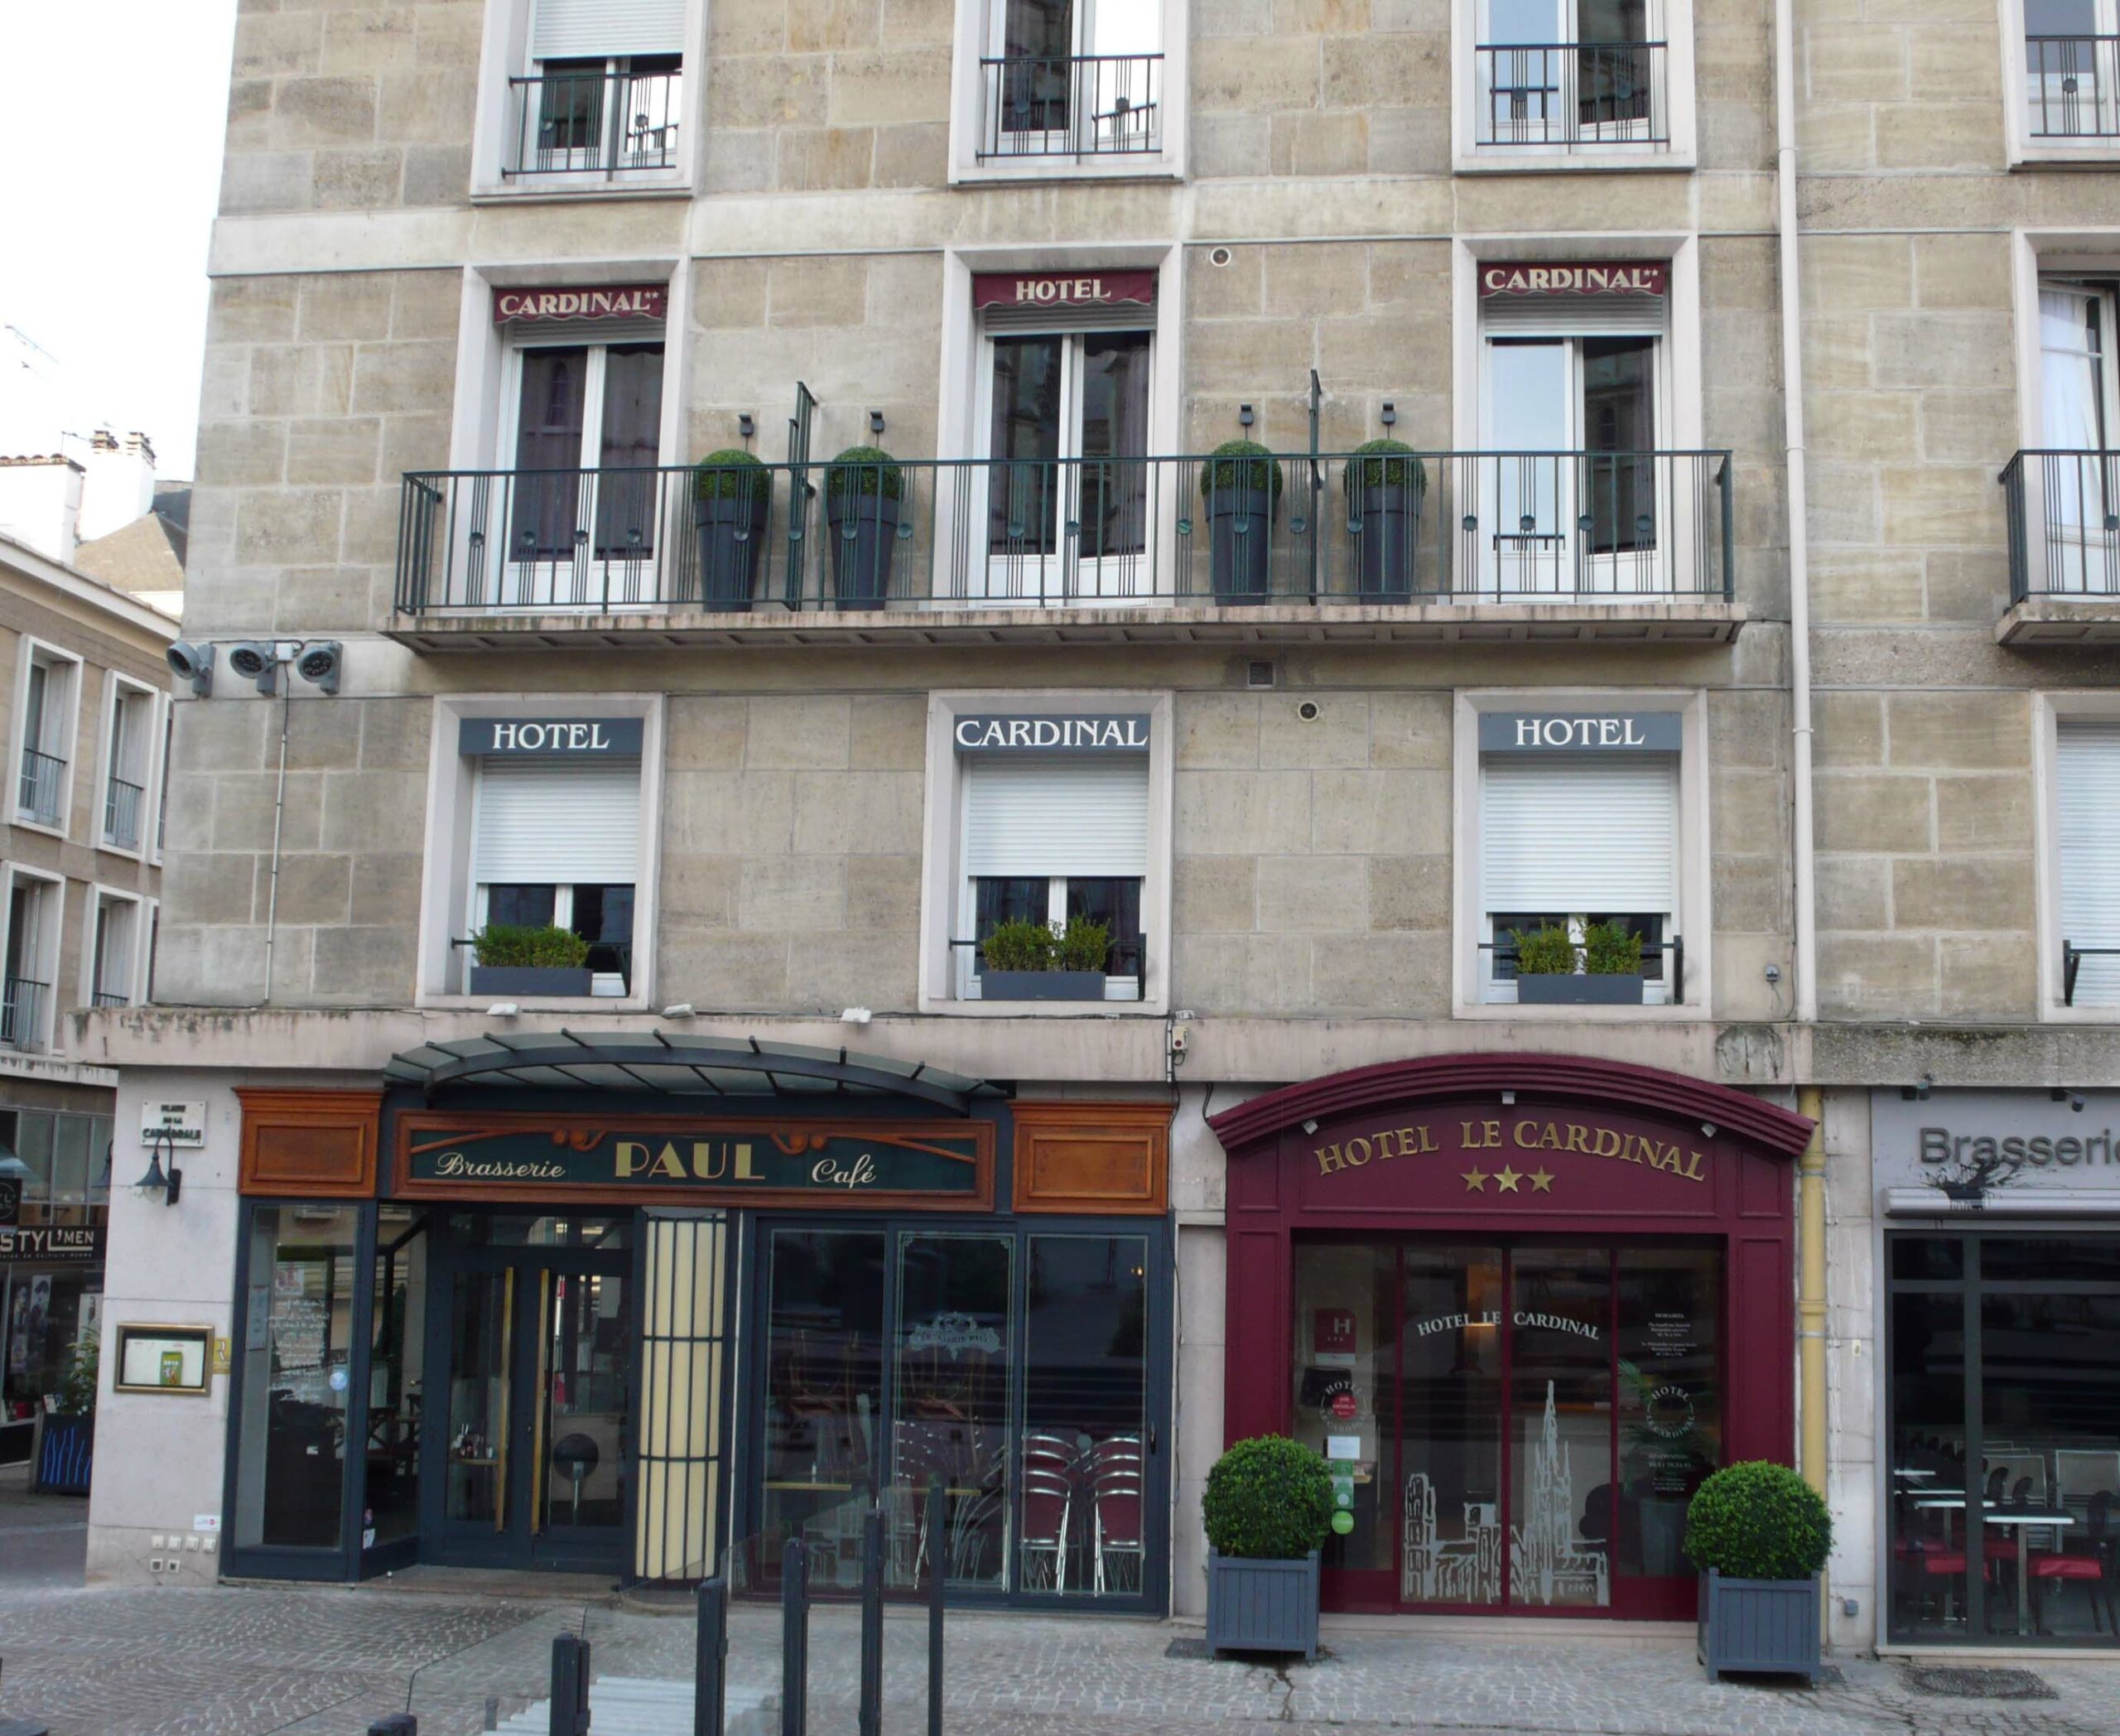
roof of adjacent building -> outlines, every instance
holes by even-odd
[[[119,589],[137,594],[178,592],[183,589],[191,486],[188,483],[157,486],[153,510],[102,537],[77,545],[72,564],[79,570]]]

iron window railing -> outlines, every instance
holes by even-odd
[[[18,808],[37,822],[55,826],[60,822],[62,788],[66,766],[65,760],[26,748],[22,754],[19,784]]]
[[[1014,55],[981,60],[982,126],[977,155],[980,159],[1157,154],[1162,148],[1162,83],[1164,55],[1159,53],[1112,55]]]
[[[677,165],[682,72],[581,71],[509,79],[510,118],[503,174],[510,177],[571,173],[602,173],[608,178],[624,171],[670,168]]]
[[[404,478],[395,604],[400,613],[518,614],[1060,607],[1149,605],[1592,604],[1730,599],[1734,562],[1732,461],[1727,451],[1284,455],[1270,461],[1187,457],[775,465],[742,471],[702,499],[691,469],[410,473]]]
[[[2120,450],[2026,450],[2016,453],[1999,476],[2004,491],[2012,603],[2037,596],[2120,600]]]
[[[1670,141],[1665,42],[1645,42],[1481,45],[1474,48],[1477,96],[1478,143],[1484,146],[1665,145]]]
[[[2027,36],[2026,41],[2027,118],[2030,135],[2036,138],[2078,139],[2120,139],[2120,36]]]
[[[2071,1007],[2074,1005],[2080,971],[2084,959],[2120,958],[2120,947],[2080,947],[2065,938],[2063,946],[2064,970],[2063,982],[2063,1005]],[[2094,974],[2100,968],[2094,967]]]
[[[1146,936],[1137,934],[1114,937],[1108,949],[1103,976],[1108,981],[1114,978],[1133,983],[1132,1001],[1145,1000],[1146,963]],[[973,952],[972,980],[978,981],[988,968],[979,950],[985,943],[983,940],[952,938],[947,944],[953,951]],[[1091,1005],[1104,1004],[1103,1000],[1091,1000]]]
[[[1644,981],[1662,986],[1661,959],[1667,954],[1670,961],[1670,1005],[1682,1005],[1684,998],[1684,948],[1682,938],[1675,936],[1668,940],[1643,941]],[[1523,973],[1517,971],[1518,944],[1515,940],[1477,943],[1477,950],[1491,954],[1491,981],[1495,984],[1520,981]],[[1580,970],[1568,974],[1582,976],[1589,973]]]
[[[123,1007],[131,1005],[129,996],[120,991],[98,990],[92,994],[92,1005],[96,1007]]]
[[[28,1049],[41,1044],[43,1001],[50,984],[11,975],[4,979],[4,995],[0,996],[0,1044],[20,1050]]]
[[[137,848],[141,838],[140,821],[145,791],[142,786],[114,776],[108,780],[104,817],[104,837],[110,842],[126,848]]]

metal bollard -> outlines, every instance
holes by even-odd
[[[881,1736],[882,1724],[884,1579],[884,1518],[880,1508],[872,1507],[863,1515],[861,1613],[858,1736]]]
[[[800,1537],[791,1537],[784,1548],[783,1560],[783,1736],[804,1736],[807,1724],[807,1552]]]
[[[371,1723],[368,1729],[367,1736],[417,1736],[417,1723],[416,1716],[409,1713],[397,1713],[386,1715]]]
[[[550,1736],[588,1736],[590,1726],[589,1695],[590,1646],[572,1633],[561,1633],[555,1637],[552,1648]]]
[[[694,1736],[723,1736],[725,1714],[725,1685],[727,1652],[727,1582],[719,1575],[701,1582],[696,1593],[696,1666]]]
[[[498,1729],[499,1702],[498,1696],[488,1696],[484,1703],[483,1729],[489,1733]]]
[[[930,1572],[928,1647],[928,1736],[942,1736],[945,1601],[947,1574],[942,1546],[945,1515],[945,1489],[940,1475],[930,1478],[927,1512]]]

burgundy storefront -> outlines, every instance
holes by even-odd
[[[1332,1461],[1346,1526],[1325,1553],[1325,1608],[1679,1618],[1692,1613],[1694,1584],[1679,1552],[1686,1498],[1710,1469],[1739,1459],[1790,1459],[1794,1437],[1794,1165],[1811,1123],[1745,1093],[1645,1068],[1571,1058],[1522,1054],[1437,1057],[1362,1068],[1269,1092],[1211,1119],[1228,1154],[1226,1438],[1290,1432]]]

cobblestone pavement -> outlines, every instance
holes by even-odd
[[[86,1546],[86,1497],[29,1493],[29,1467],[23,1464],[0,1468],[0,1582],[17,1589],[37,1585],[73,1586],[80,1584]]]
[[[1842,1659],[1840,1680],[1818,1689],[1705,1681],[1683,1641],[1608,1642],[1419,1631],[1329,1632],[1327,1657],[1280,1667],[1169,1654],[1173,1639],[1197,1641],[1197,1630],[1149,1621],[961,1614],[951,1619],[946,1727],[952,1736],[1323,1736],[1403,1730],[1600,1734],[1629,1736],[2120,1736],[2120,1665],[2026,1659],[2056,1697],[2032,1702],[1932,1699],[1912,1692],[1902,1666]],[[17,1584],[0,1552],[0,1714],[36,1717],[65,1736],[357,1736],[384,1712],[412,1709],[424,1736],[466,1736],[482,1729],[489,1696],[504,1718],[545,1696],[552,1636],[570,1630],[590,1639],[597,1675],[685,1679],[694,1656],[691,1622],[581,1601],[472,1592],[301,1587],[85,1590]],[[836,1607],[814,1615],[810,1729],[822,1736],[852,1732],[856,1619]],[[909,1609],[886,1623],[886,1730],[924,1732],[924,1627]],[[774,1611],[744,1606],[731,1620],[731,1676],[777,1689],[778,1626]]]

